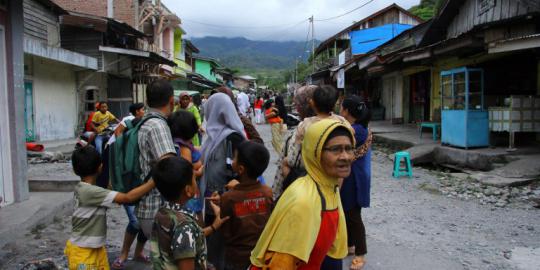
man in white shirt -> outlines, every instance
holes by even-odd
[[[243,92],[240,92],[237,97],[237,105],[239,113],[244,116],[249,117],[249,114],[250,104],[248,95]]]

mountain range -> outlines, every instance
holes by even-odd
[[[274,70],[293,69],[295,65],[295,59],[305,53],[303,58],[304,62],[308,56],[305,52],[311,45],[303,41],[287,41],[283,42],[275,41],[257,41],[251,40],[241,37],[234,38],[218,37],[204,37],[200,38],[193,38],[191,41],[200,51],[199,55],[217,59],[220,63],[229,68],[243,70]]]

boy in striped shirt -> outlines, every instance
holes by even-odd
[[[96,181],[102,170],[102,162],[99,154],[96,149],[91,146],[86,146],[74,151],[72,155],[72,164],[75,174],[81,177],[81,181],[77,185],[74,192],[75,208],[72,218],[72,232],[64,251],[68,261],[68,266],[70,270],[81,269],[92,269],[109,270],[109,265],[105,245],[107,227],[106,218],[106,212],[107,208],[112,207],[115,203],[122,204],[131,203],[137,200],[152,189],[155,185],[152,179],[127,193],[121,193],[96,186]]]

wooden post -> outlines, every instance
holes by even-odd
[[[537,89],[536,94],[539,95],[540,95],[540,58],[538,58],[537,61]],[[540,143],[540,132],[537,132],[536,135],[536,141],[539,141]]]

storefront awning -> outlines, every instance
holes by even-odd
[[[71,51],[58,47],[53,47],[46,44],[40,41],[29,38],[24,38],[24,53],[37,56],[71,65],[79,67],[93,70],[97,70],[98,66],[97,59],[92,57],[87,56],[76,52]]]
[[[172,67],[176,66],[176,63],[157,54],[153,52],[129,49],[119,48],[115,47],[99,46],[99,51],[113,53],[128,55],[142,58],[146,58],[151,60],[156,63],[168,65]]]
[[[535,34],[514,38],[508,39],[496,42],[490,43],[489,45],[488,52],[489,54],[506,52],[520,50],[531,49],[540,47],[540,34]]]

